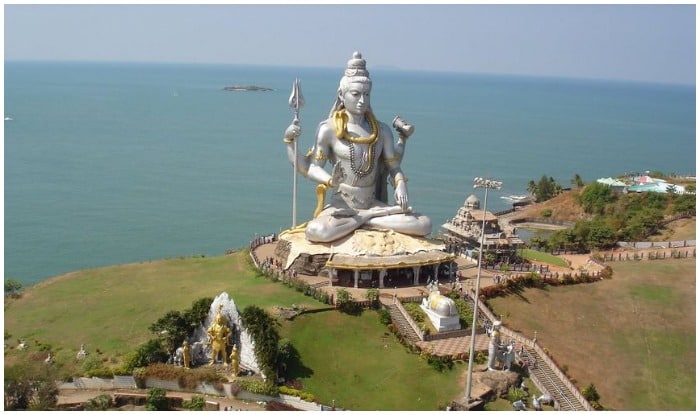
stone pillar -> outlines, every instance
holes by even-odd
[[[387,274],[387,270],[386,268],[382,268],[379,272],[379,287],[380,289],[384,288],[384,278]]]
[[[433,265],[434,277],[435,281],[439,281],[439,273],[438,275],[439,267],[439,263]]]
[[[420,266],[414,266],[413,269],[414,278],[413,285],[415,286],[419,285],[420,270]]]
[[[354,272],[354,288],[358,288],[359,273],[360,273],[359,269],[355,269]]]
[[[337,270],[334,268],[330,268],[329,271],[329,287],[332,287],[332,280],[333,278],[336,274]]]

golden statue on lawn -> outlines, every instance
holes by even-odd
[[[239,372],[240,366],[240,359],[237,347],[234,343],[230,357],[231,367],[232,373],[234,377],[237,377]]]
[[[189,344],[187,340],[185,340],[184,339],[182,348],[183,352],[183,366],[187,369],[189,369],[191,365],[191,349]]]
[[[212,351],[210,365],[211,365],[218,361],[219,354],[221,356],[224,365],[227,365],[227,358],[226,349],[231,333],[226,317],[222,313],[222,306],[220,305],[216,316],[213,322],[207,331],[209,345],[211,346]]]

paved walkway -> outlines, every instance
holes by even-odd
[[[415,344],[423,350],[431,350],[434,354],[439,356],[450,355],[454,356],[462,353],[466,353],[470,350],[471,336],[464,336],[430,341],[420,341]],[[330,286],[328,278],[302,274],[296,276],[311,285],[315,285],[329,294],[334,294],[338,288],[345,288],[356,300],[364,300],[367,290],[362,288]],[[399,298],[409,298],[426,295],[428,291],[426,287],[421,285],[417,286],[394,287],[379,289],[381,302],[392,301],[394,294]],[[476,284],[477,270],[474,262],[464,257],[457,257],[455,260],[462,275],[460,282],[465,291]],[[256,255],[262,262],[265,258],[274,257],[276,243],[271,243],[258,246],[255,250]],[[482,270],[479,286],[484,287],[495,284],[494,278],[497,273],[492,271]],[[475,342],[475,350],[487,350],[489,338],[484,334],[477,334]]]
[[[471,345],[471,336],[462,336],[464,337],[459,337],[429,341],[420,341],[415,343],[421,350],[428,350],[432,352],[432,354],[439,356],[455,356],[461,353],[468,353]],[[477,334],[475,341],[475,351],[488,350],[489,337],[485,334]]]

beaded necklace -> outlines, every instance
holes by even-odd
[[[337,136],[344,145],[348,146],[350,155],[350,167],[357,177],[363,177],[369,175],[373,169],[373,156],[374,148],[378,140],[378,128],[377,121],[371,113],[367,113],[366,116],[371,128],[371,134],[367,137],[353,137],[348,134],[347,129],[348,116],[344,109],[333,112],[333,116],[335,131]],[[368,163],[362,168],[357,167],[355,151],[355,144],[369,144],[367,154],[367,159]]]

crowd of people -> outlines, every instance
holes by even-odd
[[[445,244],[445,251],[462,257],[471,257],[472,251],[466,245],[459,243],[449,242]]]
[[[284,269],[283,265],[281,261],[273,257],[266,257],[260,264],[260,269],[266,272],[273,272],[279,274],[283,274],[288,277],[296,278],[298,275],[296,269]]]
[[[250,249],[251,251],[263,244],[271,243],[277,241],[278,236],[275,232],[271,234],[262,236],[255,236],[257,237],[250,241]]]

